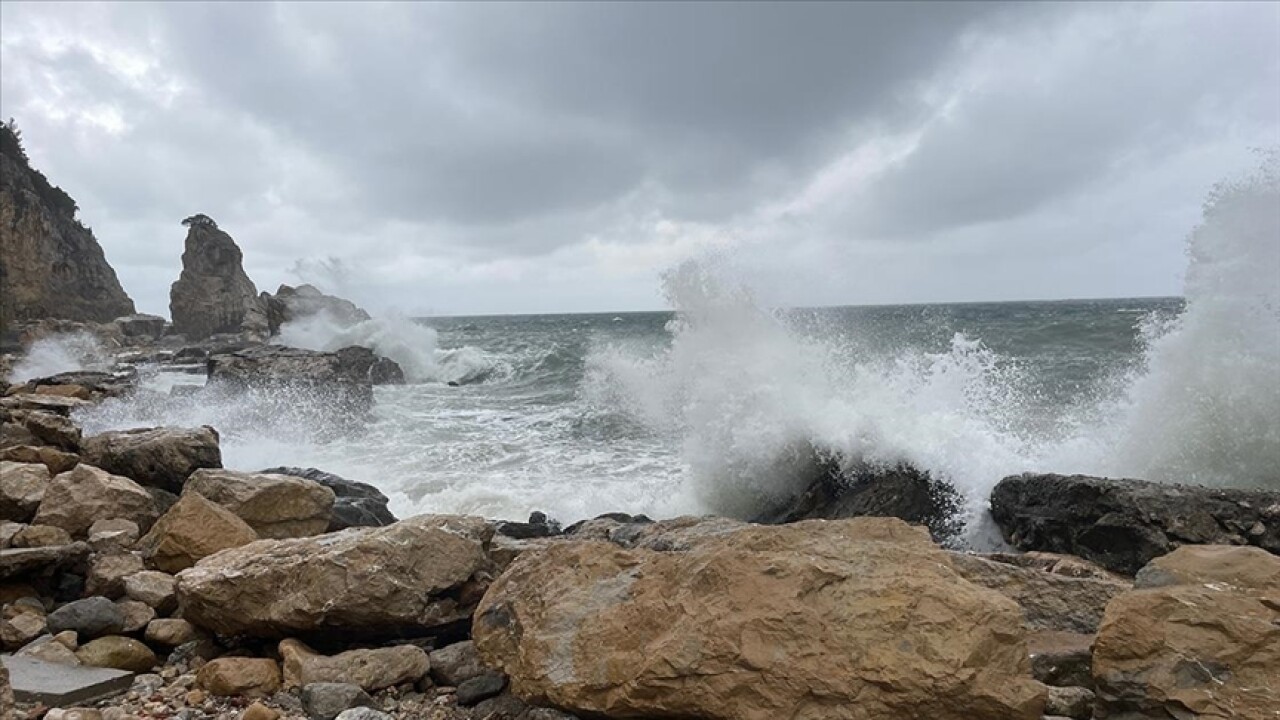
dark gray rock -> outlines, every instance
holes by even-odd
[[[0,581],[20,576],[54,570],[58,568],[82,564],[90,553],[89,544],[82,542],[75,542],[68,545],[31,548],[14,548],[0,549]]]
[[[125,618],[121,608],[106,597],[96,596],[68,603],[47,615],[47,626],[50,633],[55,634],[68,630],[76,631],[82,640],[121,633],[125,626]]]
[[[229,234],[210,224],[188,220],[183,222],[189,226],[182,257],[183,269],[170,291],[170,309],[174,330],[191,340],[202,340],[216,334],[230,333],[263,342],[269,334],[265,308],[259,299],[256,288],[243,269],[241,251]]]
[[[374,707],[374,700],[358,685],[347,683],[310,683],[303,687],[301,694],[302,707],[310,720],[333,720],[346,710],[357,707]]]
[[[134,673],[119,670],[45,662],[36,658],[20,656],[6,656],[3,661],[9,672],[15,700],[24,703],[58,707],[84,705],[125,692],[131,687]]]
[[[537,511],[530,514],[529,520],[523,523],[506,521],[498,522],[495,527],[496,533],[517,539],[527,539],[557,536],[563,532],[559,523],[548,518],[545,513]]]
[[[1064,553],[1084,558],[1113,571],[1133,575],[1149,561],[1186,544],[1253,545],[1280,555],[1280,491],[1225,489],[1121,479],[1029,473],[1005,478],[994,489],[991,499],[992,515],[1006,540],[1019,549]]]
[[[114,319],[114,324],[119,328],[122,335],[127,338],[132,338],[145,341],[154,341],[163,336],[167,322],[163,317],[147,314],[133,314]]]
[[[469,680],[485,673],[487,669],[480,659],[473,642],[469,640],[452,644],[429,653],[431,679],[440,685],[456,687]]]
[[[348,480],[337,475],[314,468],[282,467],[263,469],[261,473],[290,475],[311,480],[331,489],[336,497],[329,526],[326,531],[331,532],[352,527],[382,527],[398,520],[388,509],[389,499],[375,487],[366,483]]]
[[[321,401],[327,412],[347,419],[366,416],[373,406],[373,394],[369,371],[377,357],[365,348],[346,348],[334,353],[314,351],[275,345],[261,345],[229,353],[212,353],[207,361],[207,376],[210,387],[220,386],[235,390],[265,389],[293,404]]]
[[[489,698],[499,695],[506,688],[507,678],[504,674],[490,671],[471,678],[460,684],[457,688],[456,698],[459,705],[469,707]]]

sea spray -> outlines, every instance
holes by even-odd
[[[108,369],[112,363],[111,357],[104,349],[96,337],[87,332],[75,332],[48,336],[34,341],[11,370],[9,380],[15,383],[75,371]]]

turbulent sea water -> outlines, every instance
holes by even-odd
[[[1280,202],[1274,162],[1257,177],[1221,187],[1206,205],[1205,221],[1191,236],[1185,298],[1131,299],[773,310],[756,305],[749,289],[712,264],[689,262],[667,273],[664,290],[675,312],[376,320],[342,329],[322,317],[285,327],[282,342],[320,350],[362,343],[401,362],[412,382],[376,389],[375,417],[366,432],[319,441],[288,399],[223,398],[184,404],[110,402],[82,416],[87,431],[144,425],[210,423],[221,431],[225,465],[247,471],[275,465],[314,466],[381,487],[398,513],[456,512],[519,520],[536,509],[568,522],[611,510],[660,516],[715,512],[744,518],[800,487],[821,457],[852,466],[910,464],[952,484],[968,498],[969,528],[976,539],[990,489],[1005,475],[1025,471],[1076,472],[1222,485],[1280,487]],[[180,378],[159,372],[148,381],[160,389]]]

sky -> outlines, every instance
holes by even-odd
[[[380,312],[414,315],[643,310],[664,308],[661,276],[686,259],[726,265],[771,306],[1171,295],[1180,293],[1187,237],[1213,184],[1257,165],[1256,149],[1280,147],[1280,3],[587,4],[26,3],[0,2],[0,117],[16,119],[33,164],[73,196],[140,311],[168,315],[168,287],[180,273],[185,216],[205,212],[236,239],[259,290],[307,281]]]

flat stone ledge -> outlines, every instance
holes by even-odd
[[[86,704],[123,693],[131,687],[135,673],[111,669],[56,664],[22,656],[2,655],[2,660],[9,673],[15,701],[26,703],[38,703],[54,708]]]

